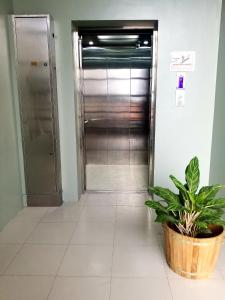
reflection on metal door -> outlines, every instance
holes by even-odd
[[[135,47],[127,45],[120,45],[128,40],[130,35],[119,35],[120,44],[112,47],[104,45],[104,47],[99,43],[97,47],[85,47],[85,42],[87,42],[87,37],[83,36],[82,61],[82,84],[84,115],[84,136],[86,179],[86,190],[147,190],[149,173],[148,161],[149,153],[149,92],[151,67],[151,47]],[[111,35],[114,42],[119,37]],[[151,37],[150,35],[147,43],[150,43]]]
[[[17,66],[18,84],[20,100],[21,123],[25,169],[27,200],[29,206],[40,206],[59,205],[61,201],[59,162],[59,150],[57,142],[58,137],[57,122],[57,105],[56,92],[53,85],[54,75],[54,70],[53,61],[51,55],[49,19],[49,16],[37,17],[28,17],[14,16],[15,42],[17,57]]]

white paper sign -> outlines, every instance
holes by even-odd
[[[170,70],[170,71],[181,72],[187,72],[194,71],[195,69],[195,52],[193,51],[173,51],[172,53],[171,51]]]

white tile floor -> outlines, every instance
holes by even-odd
[[[225,299],[225,246],[223,246],[217,269],[211,279],[196,281],[184,279],[178,276],[167,267],[163,253],[161,227],[153,222],[151,212],[143,206],[146,194],[93,193],[85,194],[79,204],[66,204],[59,208],[24,208],[0,233],[0,300],[127,300],[184,300],[188,299],[197,300],[201,299],[208,300],[219,299]]]
[[[105,189],[113,191],[145,190],[148,186],[148,179],[149,165],[132,164],[124,165],[125,164],[120,165],[110,164],[109,160],[109,165],[99,164],[86,164],[86,185],[89,190],[103,190]],[[122,155],[121,150],[119,158],[117,156],[117,162]],[[128,153],[124,152],[125,155],[129,155]]]

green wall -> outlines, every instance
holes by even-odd
[[[0,3],[0,77],[0,149],[0,229],[15,215],[22,206],[22,198],[19,168],[18,157],[18,152],[16,132],[14,117],[13,97],[11,83],[9,54],[8,33],[7,34],[8,24],[7,14],[12,14],[12,6],[9,0],[1,0]]]
[[[225,184],[225,1],[223,1],[223,5],[221,18],[220,35],[219,47],[218,62],[217,78],[216,91],[216,96],[214,116],[213,136],[212,143],[211,163],[210,176],[210,184],[217,183],[221,183]]]
[[[0,228],[10,220],[22,206],[22,199],[20,173],[18,159],[18,150],[10,70],[10,63],[7,28],[7,14],[40,14],[50,13],[55,21],[57,74],[59,105],[59,113],[63,193],[64,201],[78,200],[79,195],[78,185],[79,169],[76,158],[77,148],[75,124],[75,114],[72,47],[71,20],[155,19],[159,20],[159,39],[157,89],[156,131],[155,178],[155,183],[161,185],[168,185],[168,174],[173,173],[182,179],[184,166],[193,155],[199,155],[202,173],[201,183],[205,185],[209,182],[225,182],[225,127],[223,123],[225,111],[225,90],[224,86],[225,70],[225,9],[223,5],[221,28],[220,45],[219,40],[221,9],[221,0],[178,0],[161,1],[157,0],[123,0],[119,1],[107,0],[67,0],[63,1],[45,0],[13,0],[13,8],[10,0],[0,0],[0,39],[1,43],[0,52],[0,126],[1,130],[0,141]],[[196,50],[196,68],[195,72],[187,74],[186,97],[186,103],[184,108],[176,108],[175,103],[175,90],[176,74],[169,71],[170,50]],[[218,73],[217,64],[218,45],[219,48]],[[214,103],[215,105],[214,124],[213,119]]]
[[[157,90],[156,130],[155,151],[155,183],[161,185],[168,185],[168,175],[172,173],[182,179],[185,165],[194,155],[198,155],[202,171],[201,184],[208,184],[209,180],[214,107],[220,23],[221,9],[221,0],[138,0],[66,0],[62,1],[52,0],[13,0],[15,14],[43,14],[50,13],[55,20],[57,76],[58,86],[59,112],[63,196],[65,201],[77,200],[78,196],[78,179],[79,169],[77,165],[76,152],[77,146],[76,139],[74,93],[72,48],[71,20],[100,20],[149,19],[159,20],[159,38]],[[196,51],[196,68],[195,72],[187,74],[186,93],[186,103],[184,108],[176,108],[175,101],[176,74],[169,71],[170,52],[174,50],[191,50]]]

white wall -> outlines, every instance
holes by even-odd
[[[223,5],[221,19],[219,48],[217,77],[216,94],[215,108],[214,119],[213,135],[212,146],[211,162],[210,177],[210,184],[220,183],[225,184],[225,120],[225,60],[225,1],[223,1]]]
[[[8,25],[7,14],[12,14],[12,5],[10,0],[1,0],[0,5],[0,230],[18,211],[22,206],[22,195],[20,177],[18,157],[18,152],[15,120],[12,89],[10,71],[10,63],[8,41]]]
[[[168,177],[170,173],[182,178],[185,165],[195,154],[199,157],[202,171],[201,184],[207,184],[209,180],[210,160],[213,120],[217,60],[221,5],[221,0],[141,0],[94,0],[66,0],[62,1],[46,0],[14,0],[14,9],[16,14],[27,14],[50,13],[55,20],[56,34],[56,53],[59,108],[60,134],[61,140],[63,195],[65,201],[77,199],[78,195],[75,129],[75,118],[72,52],[71,20],[93,20],[154,19],[159,20],[159,39],[157,93],[156,132],[155,161],[155,184],[162,185],[168,185]],[[187,79],[186,104],[184,108],[175,108],[175,74],[169,71],[170,50],[196,50],[196,71],[188,74]]]

